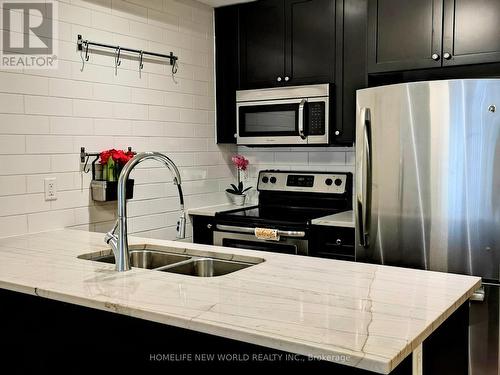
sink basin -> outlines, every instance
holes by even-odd
[[[151,250],[130,250],[130,262],[132,267],[148,269],[154,269],[166,266],[191,259],[191,257],[183,255]],[[79,258],[91,260],[106,263],[115,264],[115,259],[112,251],[110,254],[98,255],[93,257],[88,255],[80,256]]]
[[[214,254],[206,251],[165,246],[153,245],[146,244],[144,245],[134,245],[129,248],[130,254],[130,262],[132,267],[179,274],[198,277],[213,277],[225,275],[264,262],[264,259],[245,255],[219,254]],[[80,259],[89,260],[104,263],[115,264],[115,258],[110,248],[102,251],[84,254],[77,257]]]
[[[173,265],[159,270],[161,271],[199,277],[207,277],[222,276],[254,265],[251,263],[232,261],[220,260],[212,258],[194,258],[194,259],[180,263],[181,264]]]

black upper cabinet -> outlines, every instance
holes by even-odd
[[[356,90],[367,86],[366,64],[367,0],[260,0],[255,2],[215,9],[217,138],[217,143],[235,143],[236,121],[236,90],[324,83],[333,83],[334,91],[331,95],[331,113],[332,135],[331,144],[352,145],[354,137],[356,106]]]
[[[329,0],[285,0],[286,31],[285,40],[285,84],[300,84],[328,83],[334,81],[335,55],[335,1]]]
[[[409,1],[393,0],[374,0],[369,2],[368,49],[368,73],[374,73],[440,67],[445,66],[500,62],[500,0],[413,0]]]
[[[441,66],[440,56],[441,52],[442,14],[443,5],[442,0],[370,0],[369,5],[368,46],[368,72],[374,72],[391,71],[437,67]]]
[[[443,60],[443,66],[454,65],[459,65],[496,62],[500,61],[500,0],[444,0]]]
[[[274,85],[279,76],[283,80],[284,66],[284,50],[285,42],[284,38],[285,26],[283,0],[265,0],[243,5],[240,9],[240,51],[241,55],[240,64],[240,80],[241,86],[246,88],[267,87]]]
[[[216,46],[215,51],[216,73],[216,102],[217,124],[217,143],[235,143],[234,132],[235,134],[236,105],[236,92],[239,74],[238,63],[239,50],[237,37],[239,28],[238,23],[238,16],[239,8],[236,6],[229,6],[215,9],[215,24]]]
[[[333,82],[334,78],[335,56],[335,0],[263,0],[243,5],[240,9],[240,89],[246,89],[290,85],[325,83]]]

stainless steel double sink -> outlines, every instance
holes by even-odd
[[[190,254],[186,252],[188,250],[167,247],[160,250],[148,248],[147,244],[140,248],[130,247],[130,261],[132,267],[199,277],[213,277],[225,275],[240,270],[247,268],[264,261],[264,259],[246,256],[239,260],[227,259],[223,259],[212,256],[207,256],[197,253]],[[78,258],[88,260],[106,263],[115,264],[115,259],[111,250],[104,251],[80,255]],[[184,251],[180,254],[178,251]]]

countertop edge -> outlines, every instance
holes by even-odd
[[[171,314],[159,313],[134,308],[119,304],[91,299],[53,291],[46,289],[28,287],[18,284],[0,281],[0,288],[33,296],[66,303],[145,320],[157,323],[190,330],[206,334],[239,341],[304,356],[329,356],[327,357],[352,355],[356,364],[362,363],[365,365],[359,366],[339,361],[328,361],[340,365],[367,370],[382,374],[389,374],[391,370],[388,358],[372,355],[361,357],[357,353],[346,354],[346,349],[335,351],[330,348],[321,348],[316,344],[311,346],[305,340],[288,341],[278,336],[273,336],[263,333],[258,333],[242,329],[236,330],[229,325],[213,324],[192,318]],[[380,358],[380,361],[372,362],[375,358]],[[367,367],[367,360],[373,365]],[[219,331],[214,334],[214,330]]]

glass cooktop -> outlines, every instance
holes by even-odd
[[[333,209],[323,210],[289,207],[285,208],[281,207],[252,207],[218,213],[217,212],[216,216],[233,220],[244,221],[270,222],[278,224],[307,224],[313,219],[325,216],[344,211],[343,209]]]

